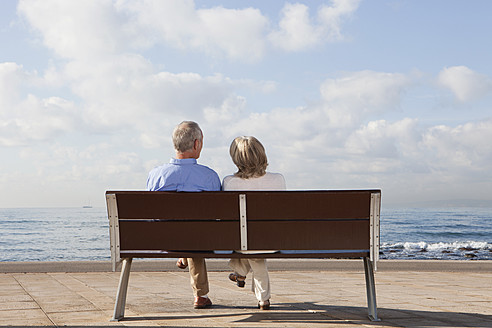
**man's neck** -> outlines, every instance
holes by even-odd
[[[197,159],[196,155],[192,154],[194,153],[187,152],[183,153],[178,153],[177,151],[175,159],[176,158],[177,159],[187,159],[192,158]]]

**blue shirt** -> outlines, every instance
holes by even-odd
[[[183,191],[187,192],[210,191],[220,191],[221,187],[220,179],[215,171],[203,165],[198,164],[195,158],[180,159],[176,159],[172,158],[170,162],[161,166],[157,167],[150,171],[147,181],[147,190],[152,191]]]

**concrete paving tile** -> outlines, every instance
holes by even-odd
[[[183,302],[183,300],[168,300],[164,302],[160,302],[155,300],[148,299],[144,302],[139,302],[133,303],[131,302],[127,303],[127,308],[137,313],[146,313],[150,314],[157,313],[166,313],[181,312],[193,309],[193,302]]]
[[[68,294],[66,295],[61,294],[58,296],[52,296],[35,299],[43,310],[48,313],[53,312],[61,312],[84,311],[91,311],[98,310],[93,304],[82,298],[74,298],[73,295]]]
[[[109,313],[101,311],[77,311],[73,312],[54,312],[48,314],[50,318],[54,323],[58,325],[71,326],[75,326],[75,325],[91,327],[98,326],[115,326],[115,322],[111,322]]]
[[[322,325],[325,326],[344,324],[351,321],[349,320],[340,319],[336,317],[324,313],[304,311],[294,310],[290,309],[289,311],[271,311],[267,313],[262,312],[260,313],[255,313],[248,317],[236,322],[245,323],[256,323],[265,325],[270,324],[274,326],[278,325],[287,327],[306,326],[310,327]]]
[[[353,307],[353,311],[351,312],[348,307],[335,305],[326,305],[307,302],[302,303],[300,302],[293,302],[291,303],[284,303],[278,304],[278,306],[272,309],[276,310],[291,311],[297,311],[301,310],[310,313],[315,313],[324,315],[332,319],[343,320],[363,320],[367,321],[367,308],[363,307]]]
[[[0,286],[0,296],[3,295],[8,294],[12,292],[24,292],[24,289],[14,280],[13,279],[12,283],[1,285]]]
[[[462,327],[468,327],[466,326],[458,325],[454,324],[450,324],[445,322],[432,320],[424,318],[412,318],[410,319],[405,319],[399,320],[397,324],[399,326],[397,327],[420,328],[426,328],[437,327],[441,328]]]
[[[52,273],[54,274],[50,274],[50,276],[62,285],[70,290],[74,292],[82,292],[92,288],[88,285],[72,276],[68,274],[58,273]]]
[[[56,326],[49,319],[42,310],[38,308],[39,309],[20,309],[0,311],[1,324],[12,326],[16,326],[20,327],[27,326]]]
[[[4,295],[0,296],[0,303],[13,302],[18,301],[16,302],[28,301],[32,301],[32,297],[28,294],[24,292],[20,293],[12,293],[9,295]]]
[[[202,316],[198,315],[193,315],[186,312],[175,312],[177,313],[168,314],[162,313],[158,315],[152,314],[143,314],[126,318],[119,322],[125,325],[134,327],[138,326],[152,327],[156,326],[161,327],[161,326],[170,327],[207,327],[212,326],[218,327],[223,325],[217,323],[210,315],[206,315]]]
[[[17,283],[13,276],[11,274],[7,273],[0,273],[0,286],[3,286],[1,287],[8,285],[15,284]]]
[[[408,319],[414,317],[414,315],[409,311],[405,311],[398,309],[392,308],[388,308],[383,306],[378,308],[378,316],[385,319],[383,320],[386,322],[390,320]]]
[[[123,327],[123,326],[132,327],[162,327],[179,327],[179,325],[175,324],[168,324],[168,321],[159,321],[153,318],[148,319],[144,318],[147,320],[137,321],[122,321],[118,323]]]
[[[443,311],[460,312],[472,314],[490,314],[492,313],[492,309],[490,306],[486,307],[482,307],[477,305],[469,304],[454,304],[456,305],[452,305],[444,306],[445,305],[433,307],[435,309]]]
[[[81,292],[80,295],[91,302],[96,308],[103,310],[112,310],[114,307],[114,300],[116,299],[105,295],[96,293],[87,293]]]
[[[215,296],[211,298],[214,303],[214,308],[224,309],[229,310],[238,311],[253,310],[257,310],[257,302],[255,297],[248,295],[244,295],[240,297],[231,297],[231,295],[223,295],[215,294]],[[184,305],[187,308],[192,306],[192,302],[188,302]],[[272,301],[272,306],[276,306],[277,302]]]
[[[5,310],[12,310],[31,309],[38,309],[40,308],[37,303],[31,300],[29,301],[18,301],[0,302],[0,311]]]
[[[81,306],[77,308],[79,309],[83,308],[86,310],[92,310],[95,308],[103,310],[112,310],[114,306],[112,303],[114,303],[114,298],[106,295],[96,290],[84,282],[70,275],[57,273],[53,275],[54,278],[66,287],[73,293],[77,294],[76,298],[78,299]],[[90,278],[94,278],[94,275],[90,275]],[[92,305],[87,305],[90,303]]]
[[[492,322],[492,317],[488,316],[475,315],[471,313],[462,312],[442,311],[434,311],[420,312],[416,311],[415,313],[420,316],[424,316],[428,318],[432,318],[436,320],[439,320],[450,323],[450,322],[459,323],[466,323],[471,320],[478,319],[481,321],[485,321]]]

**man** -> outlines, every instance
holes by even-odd
[[[198,124],[191,121],[184,121],[177,126],[173,132],[173,142],[176,153],[176,157],[171,159],[170,163],[157,167],[150,171],[147,181],[147,189],[150,191],[183,191],[187,192],[210,191],[219,191],[221,188],[220,180],[216,172],[205,166],[197,164],[203,145],[203,134]],[[204,258],[189,258],[187,259],[180,259],[177,264],[181,268],[185,268],[189,265],[192,289],[195,297],[194,302],[194,308],[198,309],[209,307],[213,304],[208,296],[209,288],[207,271]]]

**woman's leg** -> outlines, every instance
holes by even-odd
[[[253,273],[252,285],[252,289],[256,296],[259,302],[263,302],[269,300],[271,296],[270,293],[270,284],[268,270],[266,264],[266,259],[248,259],[249,264]]]
[[[248,274],[251,269],[250,262],[246,259],[234,258],[229,260],[229,265],[234,272],[244,277]]]

